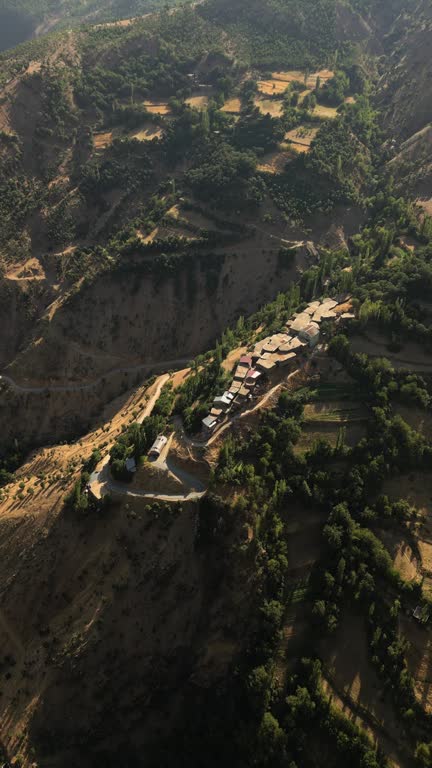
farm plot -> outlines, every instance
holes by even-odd
[[[129,133],[129,138],[134,138],[140,141],[150,141],[157,138],[161,137],[163,133],[162,129],[152,123],[148,122],[148,123],[143,124],[140,128],[136,129]]]
[[[233,97],[228,99],[223,106],[221,111],[225,112],[229,114],[240,114],[242,107],[242,103],[240,97]]]
[[[327,69],[323,69],[309,74],[301,70],[295,70],[272,72],[272,77],[274,80],[283,81],[287,83],[294,82],[299,82],[304,83],[306,87],[312,89],[316,87],[317,80],[318,76],[322,85],[334,76],[334,71]]]
[[[368,331],[367,335],[359,336],[353,336],[351,340],[351,347],[354,352],[365,353],[373,357],[383,357],[388,359],[396,369],[408,369],[414,371],[432,371],[432,356],[425,351],[422,346],[413,342],[406,343],[399,352],[395,352],[388,349],[388,340],[380,334]]]
[[[420,568],[421,564],[419,559],[413,550],[412,542],[410,543],[408,535],[402,530],[388,529],[390,530],[378,530],[376,533],[391,555],[395,569],[399,572],[403,579],[410,582],[421,582],[421,577]]]
[[[304,414],[305,420],[302,433],[295,449],[297,453],[303,453],[311,449],[316,442],[321,439],[327,440],[334,449],[341,440],[346,446],[353,447],[366,433],[367,413],[361,405],[355,402],[332,400],[319,400],[321,401],[306,405]]]
[[[322,119],[329,120],[335,119],[338,115],[337,108],[317,104],[312,113]]]
[[[414,407],[409,407],[398,403],[393,406],[393,410],[396,414],[400,415],[409,426],[426,437],[428,439],[432,439],[432,415],[430,412]]]
[[[412,472],[408,475],[402,475],[386,481],[383,486],[383,493],[387,494],[392,500],[405,499],[419,511],[419,518],[412,526],[412,532],[417,545],[421,560],[421,570],[424,577],[423,586],[423,591],[431,597],[432,589],[432,477],[426,474]]]
[[[407,659],[408,669],[414,679],[414,688],[416,697],[427,713],[432,714],[432,632],[428,628],[421,626],[415,622],[411,616],[401,616],[401,629],[403,634],[409,642],[409,647],[407,653]]]
[[[398,756],[403,747],[400,741],[400,731],[390,699],[384,695],[382,685],[368,657],[368,643],[365,622],[362,617],[352,615],[346,617],[333,635],[320,643],[320,654],[323,660],[323,674],[328,682],[327,693],[336,695],[335,706],[342,709],[349,716],[351,712],[360,716],[360,726],[364,720],[375,743],[380,744],[394,761],[399,764]]]
[[[289,84],[286,80],[270,79],[268,80],[262,80],[258,81],[258,91],[262,94],[267,95],[282,95],[287,89]]]
[[[285,135],[285,141],[291,142],[293,149],[298,152],[308,152],[310,148],[311,143],[318,132],[319,128],[318,126],[303,124],[289,131]]]
[[[287,151],[274,151],[263,156],[257,166],[257,170],[265,173],[276,174],[282,173],[285,169],[286,164],[290,159],[290,153]]]
[[[143,105],[150,114],[169,115],[171,110],[167,102],[148,101],[144,101]]]
[[[256,97],[254,101],[255,105],[259,109],[262,114],[269,114],[273,117],[282,117],[283,111],[282,102],[278,100],[268,99]]]
[[[93,138],[94,148],[97,150],[102,150],[107,148],[112,145],[113,138],[113,134],[110,130],[109,132],[103,132],[94,134]]]
[[[199,110],[205,109],[209,103],[209,95],[193,95],[186,99],[186,102],[189,106]]]

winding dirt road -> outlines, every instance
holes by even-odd
[[[5,381],[16,393],[31,393],[40,394],[48,392],[70,392],[87,391],[103,383],[108,378],[120,374],[128,374],[138,372],[148,372],[164,370],[168,368],[178,368],[190,364],[190,358],[180,358],[182,359],[167,360],[152,364],[141,364],[137,366],[116,368],[109,371],[93,381],[82,384],[67,384],[36,386],[19,384],[9,376],[5,374],[0,374],[0,384]]]
[[[131,498],[139,498],[173,502],[197,500],[203,497],[208,490],[199,479],[177,468],[173,462],[164,457],[163,461],[164,467],[174,475],[190,489],[183,494],[151,492],[143,490],[133,490],[126,484],[115,481],[111,475],[109,467],[110,454],[107,454],[90,477],[89,486],[92,493],[97,499],[101,499],[106,495],[119,495]],[[160,395],[162,388],[170,379],[170,374],[164,374],[159,377],[154,392],[137,420],[139,424],[152,413],[154,406]]]

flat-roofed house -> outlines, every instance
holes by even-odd
[[[225,396],[225,393],[224,395],[215,397],[213,401],[213,407],[223,409],[221,410],[225,411],[230,407],[233,398],[229,398]]]
[[[272,356],[267,357],[269,358],[261,358],[257,362],[256,367],[260,370],[264,372],[269,372],[274,369],[276,363]]]
[[[298,355],[307,347],[307,342],[303,341],[298,337],[293,337],[287,344],[281,345],[279,349],[279,353],[283,353],[293,352]]]
[[[238,400],[243,400],[247,399],[250,395],[250,390],[244,384],[239,391],[238,396]]]
[[[320,334],[319,326],[315,322],[310,322],[309,325],[302,329],[302,330],[299,334],[299,338],[304,341],[308,343],[311,348],[315,347],[319,340]]]
[[[239,364],[238,365],[234,374],[234,381],[242,382],[244,379],[246,375],[248,368]],[[252,357],[251,360],[252,361]]]
[[[217,420],[214,416],[210,415],[209,415],[202,420],[203,431],[207,434],[211,434],[214,430],[217,424]]]
[[[255,369],[251,369],[247,374],[245,381],[245,386],[249,388],[250,389],[254,387],[258,381],[262,376],[262,372],[259,371]]]
[[[309,303],[304,312],[309,315],[313,315],[320,305],[320,301],[316,300]]]
[[[297,357],[294,352],[283,353],[279,352],[276,357],[276,365],[280,367],[286,367],[294,363]]]
[[[273,353],[277,351],[279,345],[278,340],[274,341],[272,336],[272,338],[268,341],[267,341],[263,347],[263,351],[266,353]]]
[[[289,329],[291,333],[295,333],[299,334],[304,328],[306,328],[311,321],[310,315],[306,313],[302,313],[296,317],[295,320],[291,321],[289,325]]]

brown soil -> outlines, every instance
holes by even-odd
[[[233,368],[240,358],[243,355],[247,353],[248,347],[242,346],[234,349],[229,353],[222,363],[223,369],[228,372],[231,372]]]
[[[156,138],[160,138],[163,134],[162,129],[150,122],[142,125],[140,128],[136,129],[129,134],[131,138],[134,138],[140,141],[150,141]]]
[[[393,560],[393,565],[405,581],[421,581],[420,563],[414,552],[408,538],[403,531],[387,530],[379,530],[377,534],[388,550]]]
[[[167,102],[162,102],[144,101],[143,104],[149,113],[154,114],[162,115],[166,115],[170,114],[170,109]]]
[[[105,149],[111,145],[113,140],[113,132],[104,132],[100,133],[94,134],[93,140],[95,149],[100,150]]]
[[[327,69],[322,69],[322,70],[309,74],[305,83],[305,72],[300,70],[292,70],[280,72],[273,72],[272,77],[277,80],[283,81],[287,83],[298,81],[303,83],[310,88],[315,88],[318,75],[320,78],[321,84],[323,84],[334,76],[334,72]]]
[[[287,163],[290,158],[290,153],[282,151],[274,151],[263,156],[258,164],[257,169],[263,173],[279,174],[283,172]]]
[[[212,686],[225,673],[245,633],[243,620],[248,610],[244,594],[234,603],[220,579],[210,599],[205,593],[206,578],[211,578],[211,563],[207,563],[203,577],[201,557],[195,547],[197,505],[184,505],[180,513],[150,512],[147,502],[127,501],[97,516],[79,517],[63,511],[62,501],[81,468],[81,462],[98,446],[103,453],[126,425],[138,417],[157,386],[157,381],[149,390],[142,387],[106,409],[102,424],[75,444],[46,448],[35,452],[17,473],[17,480],[6,488],[0,501],[0,640],[4,657],[13,657],[13,663],[5,670],[0,701],[0,730],[9,758],[19,755],[21,768],[28,768],[35,762],[47,765],[48,757],[36,751],[47,721],[57,734],[55,751],[49,758],[50,765],[75,764],[78,757],[74,746],[79,744],[90,726],[104,733],[104,748],[118,749],[118,734],[145,751],[147,741],[155,732],[172,733],[183,684],[170,668],[170,659],[187,647],[193,649],[194,678]],[[150,701],[157,691],[169,686],[171,709],[158,714],[158,707],[144,708],[138,725],[132,715],[137,699]],[[183,462],[195,472],[204,463],[185,454]],[[161,681],[154,678],[154,669],[165,669]],[[182,462],[182,448],[177,449],[176,461]],[[199,626],[199,647],[194,648]],[[70,674],[71,663],[79,675]],[[86,768],[91,764],[80,758],[81,764]],[[111,696],[117,700],[114,713]]]
[[[180,494],[185,491],[185,486],[170,472],[155,466],[150,461],[144,461],[137,471],[130,486],[131,491],[140,490],[158,493],[173,493]]]
[[[374,332],[368,331],[367,336],[357,336],[352,337],[351,343],[353,351],[365,353],[372,356],[379,357],[384,357],[391,361],[394,367],[398,369],[406,369],[421,371],[432,371],[432,356],[427,354],[421,345],[411,342],[404,344],[403,348],[398,352],[393,352],[388,349],[388,340],[384,337]]]
[[[407,657],[408,668],[415,681],[415,692],[418,700],[429,714],[432,714],[432,634],[429,628],[420,625],[414,620],[412,616],[401,616],[401,629],[403,634],[409,642]]]
[[[285,141],[291,141],[297,151],[308,151],[312,141],[315,137],[319,129],[317,126],[307,125],[303,125],[285,133]]]
[[[281,117],[283,112],[282,102],[278,100],[267,99],[258,97],[255,97],[254,103],[259,109],[262,114],[269,114],[273,117]]]
[[[337,117],[338,113],[336,108],[317,104],[313,110],[313,114],[321,118],[326,119],[334,119]]]
[[[240,98],[236,97],[232,97],[226,101],[223,107],[222,106],[222,111],[231,114],[240,114],[242,106]]]
[[[258,81],[258,88],[259,92],[265,95],[282,94],[287,90],[288,84],[286,80],[269,79],[271,80],[262,80]]]
[[[400,731],[391,702],[383,696],[381,683],[369,659],[368,648],[364,619],[357,616],[347,616],[333,635],[320,643],[321,654],[324,662],[323,674],[326,679],[337,694],[339,701],[335,701],[336,706],[344,704],[344,709],[356,711],[372,726],[371,730],[377,743],[382,745],[383,749],[397,765],[406,765]]]
[[[397,403],[393,407],[394,412],[402,417],[406,423],[418,432],[419,432],[427,438],[432,439],[432,415],[426,411],[419,408],[405,406]]]
[[[209,96],[205,95],[195,95],[197,96],[192,96],[186,99],[186,103],[190,106],[196,109],[201,110],[207,107],[209,102]]]

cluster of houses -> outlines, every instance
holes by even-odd
[[[313,301],[300,313],[295,314],[287,323],[283,330],[258,342],[251,353],[241,357],[236,368],[233,381],[229,389],[214,399],[211,411],[202,421],[204,434],[209,435],[214,431],[222,419],[233,409],[239,409],[251,398],[254,390],[274,369],[282,367],[293,367],[306,355],[309,350],[315,348],[320,339],[320,325],[325,320],[346,320],[354,318],[354,313],[344,311],[346,305],[340,304],[337,300],[328,298],[321,301]]]

